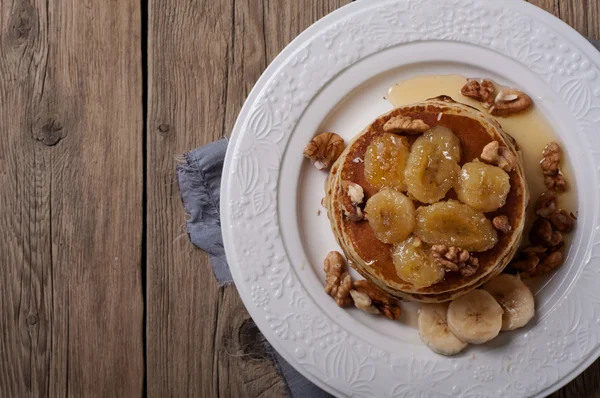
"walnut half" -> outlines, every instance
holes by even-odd
[[[314,137],[305,148],[303,153],[306,158],[308,158],[317,169],[322,170],[328,169],[339,157],[343,151],[345,146],[343,138],[334,133],[326,132],[327,133],[322,133]]]
[[[433,245],[431,248],[433,256],[440,265],[448,272],[460,272],[462,276],[468,276],[472,275],[476,272],[479,265],[478,259],[474,257],[466,250],[456,247],[449,247],[445,245]]]
[[[517,90],[501,90],[497,95],[492,106],[489,110],[490,114],[503,117],[522,112],[528,109],[533,103],[532,99],[526,94]]]
[[[350,295],[350,291],[352,288],[352,280],[350,274],[346,271],[345,260],[343,256],[336,251],[329,252],[324,261],[324,270],[326,274],[326,283],[325,290],[327,294],[334,298],[339,307],[343,307],[352,303],[352,299]]]
[[[515,154],[511,152],[508,148],[500,146],[498,141],[492,141],[485,146],[482,151],[481,158],[484,161],[488,163],[499,167],[508,172],[512,171],[516,167],[517,163],[517,158]]]
[[[417,119],[412,119],[411,117],[398,115],[400,116],[393,116],[384,124],[383,129],[385,132],[394,133],[419,134],[423,133],[430,129],[430,126],[426,124],[423,120]]]

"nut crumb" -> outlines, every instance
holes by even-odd
[[[494,228],[503,233],[506,234],[510,232],[512,228],[506,215],[502,215],[494,217],[492,221]]]
[[[423,133],[431,128],[422,120],[418,119],[413,120],[411,117],[405,116],[393,116],[384,124],[383,129],[386,132],[393,133],[397,133],[418,134]]]
[[[482,151],[481,158],[484,161],[488,163],[499,167],[508,172],[512,171],[516,167],[517,163],[516,155],[511,152],[508,148],[500,146],[498,141],[492,141],[485,146]]]
[[[320,216],[321,212],[321,211],[319,208],[317,211],[317,216]]]
[[[443,115],[444,114],[440,112],[438,115],[437,119],[438,123],[441,119]]]
[[[322,170],[328,169],[338,158],[343,151],[345,146],[344,141],[339,135],[329,132],[325,132],[317,135],[309,142],[305,148],[303,153],[306,158],[308,158],[317,169]]]
[[[355,163],[364,163],[363,159],[359,158],[361,157],[358,157],[354,158],[352,162]]]

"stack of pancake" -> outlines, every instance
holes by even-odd
[[[474,289],[502,272],[518,250],[523,233],[529,197],[523,166],[516,142],[502,129],[498,122],[472,107],[453,101],[450,97],[442,96],[419,103],[398,108],[378,118],[353,139],[332,167],[325,184],[326,196],[324,202],[333,231],[351,266],[365,278],[369,280],[391,295],[406,300],[426,302],[443,302],[453,299]],[[406,116],[424,121],[429,127],[442,126],[449,128],[460,140],[462,153],[460,165],[480,157],[484,147],[494,140],[512,152],[518,159],[517,165],[509,174],[511,186],[503,208],[485,214],[490,220],[498,214],[507,215],[512,229],[507,233],[499,234],[497,244],[489,250],[475,254],[480,263],[475,274],[465,276],[456,272],[447,273],[442,280],[428,287],[417,288],[399,277],[392,259],[393,246],[382,242],[377,239],[367,220],[353,221],[344,215],[343,206],[344,197],[347,193],[342,183],[352,182],[360,185],[364,191],[364,202],[379,191],[365,180],[363,159],[368,146],[373,139],[384,134],[383,125],[394,116]],[[456,199],[455,191],[451,189],[444,199]],[[410,146],[419,135],[407,135]],[[416,208],[423,205],[413,200]]]

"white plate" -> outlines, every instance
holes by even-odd
[[[238,118],[226,158],[221,201],[223,239],[232,273],[244,304],[265,336],[289,363],[320,387],[338,396],[416,397],[544,396],[567,383],[599,357],[600,336],[600,242],[599,211],[600,135],[600,55],[586,40],[561,21],[522,1],[416,0],[374,1],[355,2],[334,12],[307,29],[276,58],[256,84]],[[328,251],[338,248],[324,213],[317,217],[325,177],[302,159],[302,148],[320,128],[332,128],[349,139],[391,106],[382,98],[389,85],[415,75],[451,73],[487,77],[522,88],[531,95],[562,139],[576,175],[579,221],[566,263],[536,296],[538,307],[536,320],[527,328],[506,334],[485,346],[472,346],[461,356],[446,359],[431,352],[420,341],[415,329],[353,310],[341,310],[323,291],[322,261]]]

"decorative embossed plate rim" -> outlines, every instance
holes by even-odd
[[[598,357],[600,344],[600,296],[594,284],[600,275],[600,229],[598,217],[598,193],[600,166],[600,55],[587,41],[562,22],[537,8],[519,0],[490,1],[482,0],[374,0],[354,3],[340,9],[313,25],[290,44],[274,61],[256,84],[238,118],[226,158],[221,201],[223,238],[231,270],[244,303],[267,339],[300,372],[327,391],[340,396],[459,396],[463,397],[496,396],[541,396],[557,389],[573,378]],[[576,245],[579,252],[571,265],[576,271],[569,286],[543,319],[525,333],[516,333],[511,343],[497,349],[477,353],[477,358],[414,357],[367,342],[346,324],[324,312],[301,282],[287,252],[282,236],[279,198],[280,172],[285,151],[297,123],[320,90],[343,71],[374,54],[401,44],[433,41],[465,43],[492,50],[524,65],[540,77],[576,122],[572,136],[562,137],[586,148],[586,152],[577,154],[578,162],[587,166],[575,169],[579,181],[580,215]]]

